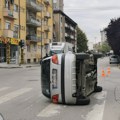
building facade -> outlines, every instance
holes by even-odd
[[[70,17],[66,15],[63,11],[59,10],[54,10],[54,15],[53,20],[54,18],[53,31],[53,42],[68,42],[73,44],[75,48],[75,52],[76,51],[77,41],[77,29],[76,31],[77,27],[77,23],[73,21]]]
[[[14,63],[34,63],[39,62],[39,61],[48,51],[48,45],[51,40],[52,40],[53,16],[52,18],[53,12],[53,1],[51,0],[0,0],[0,62],[7,62],[8,64],[14,61]],[[20,47],[20,45],[19,44],[21,40],[24,44],[24,47]]]
[[[107,41],[106,31],[105,30],[101,30],[100,32],[101,36],[101,41],[103,44],[106,40]]]
[[[77,23],[75,22],[68,16],[63,12],[64,5],[63,1],[64,2],[63,0],[53,0],[53,6],[54,4],[53,11],[54,9],[53,14],[53,42],[67,42],[72,43],[75,47],[75,51],[77,51]]]
[[[27,43],[27,52],[26,57],[27,63],[39,62],[41,58],[45,56],[46,53],[48,53],[48,45],[49,43],[52,39],[52,28],[53,20],[52,16],[53,12],[52,5],[52,0],[41,0],[33,1],[29,0],[27,4],[27,29],[26,33],[27,33],[26,37]],[[35,5],[34,6],[30,6],[33,5]],[[36,5],[36,8],[35,6]]]
[[[11,0],[0,0],[0,62],[5,62],[9,63],[13,61],[11,60],[15,60],[20,59],[18,55],[19,53],[19,40],[21,39],[25,41],[26,35],[26,3],[25,1]],[[20,20],[19,16],[22,16],[22,20]],[[20,12],[19,10],[20,7]]]
[[[53,0],[53,4],[54,8],[52,9],[56,10],[60,10],[63,11],[63,5],[64,7],[63,0]]]

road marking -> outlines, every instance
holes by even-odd
[[[60,114],[60,112],[61,106],[59,105],[53,104],[48,105],[45,109],[44,109],[36,116],[41,117],[50,117]]]
[[[32,90],[32,88],[22,88],[24,89],[20,89],[10,93],[6,95],[0,97],[0,104],[1,104],[8,101],[21,95]]]
[[[103,100],[102,103],[94,105],[92,109],[92,111],[90,111],[87,115],[85,120],[103,120],[103,116],[105,104],[105,100],[107,93],[108,92],[104,91],[100,93],[97,93],[94,97],[98,100]]]
[[[0,92],[6,90],[10,88],[11,87],[2,87],[1,89],[0,87]]]

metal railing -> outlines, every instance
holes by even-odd
[[[35,2],[31,0],[27,0],[27,6],[29,9],[34,10],[40,12],[42,10],[42,6],[39,5]]]
[[[41,22],[34,18],[30,17],[28,17],[27,20],[27,24],[30,25],[40,27],[41,26]]]
[[[37,41],[35,42],[40,42],[41,40],[41,38],[36,36],[37,35],[27,35],[26,38],[28,40]]]

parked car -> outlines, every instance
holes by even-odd
[[[120,63],[120,59],[118,55],[111,55],[109,59],[109,63],[112,64],[119,64]]]

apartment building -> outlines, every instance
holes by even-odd
[[[77,23],[73,21],[70,17],[66,15],[63,11],[59,10],[54,10],[54,16],[53,20],[54,18],[53,31],[53,41],[56,42],[56,41],[59,42],[68,42],[73,44],[75,48],[75,52],[76,51],[77,39],[77,30],[76,32],[77,27]]]
[[[64,5],[63,0],[53,0],[53,9],[55,10],[59,10],[63,11],[63,9]]]
[[[46,53],[48,53],[48,45],[49,43],[52,39],[52,29],[53,23],[52,12],[53,14],[52,5],[52,0],[27,0],[26,7],[27,5],[27,17],[26,21],[27,25],[26,34],[27,52],[26,57],[27,63],[39,62],[41,58],[45,56]]]
[[[4,62],[11,63],[9,62],[13,59],[19,59],[17,58],[16,58],[18,53],[19,53],[19,49],[18,44],[19,46],[19,41],[20,39],[25,41],[26,37],[26,6],[25,1],[13,0],[0,0],[0,62]],[[18,17],[22,16],[22,20],[18,20],[21,19]],[[20,13],[19,10],[19,4],[20,6]]]
[[[103,43],[107,41],[106,31],[105,30],[101,30],[100,32],[101,36],[101,43]]]
[[[53,37],[53,0],[44,0],[44,28],[43,26],[44,30],[44,34],[43,37],[44,43],[43,54],[44,56],[47,52],[48,55],[49,51],[49,43],[52,41]]]
[[[53,4],[52,0],[0,0],[0,62],[4,62],[11,63],[12,61],[19,63],[32,63],[39,62],[39,61],[48,51],[48,45],[51,40],[52,40],[53,16],[53,9],[52,4]],[[23,43],[24,41],[24,47],[21,48],[18,43],[22,40]]]
[[[63,12],[64,5],[63,1],[64,2],[63,0],[53,0],[54,9],[53,16],[54,16],[53,19],[54,23],[53,21],[53,41],[56,42],[68,42],[74,44],[75,48],[75,52],[77,48],[77,30],[76,32],[77,27],[77,23],[73,21],[70,17]]]
[[[38,46],[38,43],[41,42],[40,32],[40,28],[42,24],[41,23],[41,17],[40,15],[42,11],[42,5],[40,0],[36,1],[37,0],[27,0],[26,3],[26,46],[27,50],[26,52],[26,56],[25,56],[27,61],[25,62],[30,63],[37,62],[40,58],[40,46]]]

